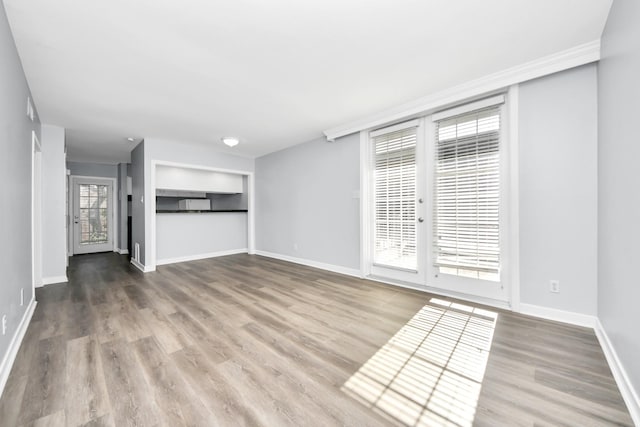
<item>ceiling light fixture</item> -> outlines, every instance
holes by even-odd
[[[222,142],[226,145],[230,147],[232,147],[236,146],[239,142],[238,138],[232,137],[223,137],[222,140]]]
[[[126,141],[133,142],[134,142],[134,138],[130,137],[126,138],[128,140]]]

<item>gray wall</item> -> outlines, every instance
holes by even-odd
[[[597,305],[597,70],[595,63],[524,83],[520,86],[519,121],[520,218],[521,302],[551,308],[591,315],[596,315]],[[560,293],[550,293],[549,282],[552,278],[560,281]]]
[[[359,198],[354,198],[354,192],[359,192],[359,134],[354,134],[329,143],[323,138],[274,153],[256,159],[256,249],[318,262],[356,269],[360,268]]]
[[[144,196],[145,182],[145,142],[143,141],[134,148],[131,153],[132,198],[132,258],[135,250],[135,243],[139,243],[140,247],[140,261],[144,266],[145,260],[145,204],[140,200]]]
[[[638,114],[640,107],[640,1],[616,0],[613,4],[602,38],[602,57],[599,67],[599,104],[598,189],[599,193],[598,214],[599,251],[598,256],[598,316],[618,355],[636,391],[640,391],[640,334],[637,329],[640,324],[640,288],[638,274],[640,254],[640,168],[637,163],[640,158],[640,140],[638,136]]]
[[[7,315],[7,333],[0,336],[0,367],[8,351],[9,345],[15,334],[29,302],[33,296],[32,288],[31,203],[31,132],[35,129],[39,136],[40,130],[39,121],[31,122],[26,115],[27,98],[30,94],[29,90],[8,24],[3,4],[0,2],[0,95],[0,182],[3,201],[11,201],[9,206],[4,204],[0,210],[0,235],[2,239],[0,250],[0,270],[3,276],[0,282],[0,316]],[[25,291],[25,306],[20,306],[20,289]],[[1,378],[9,372],[0,372]]]
[[[46,283],[66,282],[67,246],[68,237],[66,224],[67,218],[66,180],[65,149],[65,129],[61,127],[43,124],[41,141],[42,147],[42,271],[42,279]]]
[[[70,171],[71,175],[89,176],[93,177],[118,178],[118,166],[114,164],[87,163],[81,162],[67,162],[67,167]]]

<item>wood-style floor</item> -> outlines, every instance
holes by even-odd
[[[129,265],[126,257],[114,254],[74,256],[69,269],[69,283],[48,286],[37,291],[38,304],[0,402],[0,426],[174,426],[189,425],[212,426],[380,426],[384,425],[577,426],[633,425],[592,330],[541,320],[256,256],[238,255],[159,267],[157,272],[143,275]]]

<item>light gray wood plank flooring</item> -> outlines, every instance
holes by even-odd
[[[142,275],[122,256],[110,253],[72,257],[67,284],[50,285],[37,291],[38,304],[0,402],[1,426],[297,426],[473,425],[490,426],[632,426],[632,422],[593,331],[327,272],[258,256],[238,255],[158,267],[158,271]]]

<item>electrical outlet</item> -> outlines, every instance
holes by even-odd
[[[559,293],[560,291],[560,289],[559,280],[550,280],[550,292],[555,293]]]
[[[298,249],[298,244],[296,243],[294,243],[293,246],[294,251],[297,251]]]
[[[7,322],[7,317],[8,316],[4,315],[2,317],[2,335],[4,335],[6,334]]]

